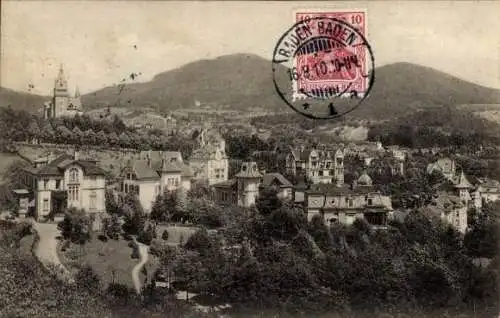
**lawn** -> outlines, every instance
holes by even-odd
[[[75,244],[71,244],[69,248],[62,252],[61,249],[62,242],[58,247],[58,252],[61,262],[71,271],[75,273],[82,264],[89,264],[100,277],[104,288],[111,282],[124,284],[132,288],[134,287],[132,277],[132,270],[139,260],[131,258],[132,250],[128,245],[128,241],[123,239],[117,240],[109,240],[105,242],[100,241],[95,235],[91,241],[82,246]]]
[[[20,241],[20,253],[23,255],[31,256],[33,255],[32,250],[35,238],[35,236],[34,234],[30,234],[23,237]]]
[[[184,243],[188,240],[190,236],[194,234],[198,229],[197,227],[177,226],[167,225],[163,225],[159,224],[156,228],[157,232],[157,237],[161,240],[163,232],[167,228],[169,235],[167,243],[171,244],[175,244]]]

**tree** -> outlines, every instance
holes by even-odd
[[[108,141],[108,137],[106,133],[102,130],[101,130],[97,133],[96,138],[96,142],[98,145],[107,146],[109,144]]]
[[[207,231],[208,230],[202,229],[196,231],[187,241],[185,245],[185,249],[196,251],[200,253],[208,252],[212,246],[212,243]]]
[[[119,239],[121,231],[121,225],[120,220],[117,214],[113,214],[110,219],[109,224],[107,228],[106,235],[110,238],[117,240]]]
[[[162,234],[162,239],[166,241],[168,240],[169,236],[168,230],[166,229],[165,229]]]
[[[119,146],[119,142],[118,135],[113,131],[107,135],[107,140],[110,146]]]
[[[114,194],[112,190],[108,189],[107,189],[105,193],[105,202],[106,212],[111,215],[116,215],[114,214],[120,215],[121,213],[119,205]]]
[[[151,212],[150,217],[158,222],[165,222],[169,220],[173,216],[179,213],[180,209],[180,204],[178,198],[178,193],[175,191],[166,191],[161,195],[160,193],[156,198],[153,204]]]
[[[124,212],[125,222],[123,225],[123,230],[130,235],[139,235],[144,229],[145,224],[146,220],[146,216],[140,203],[137,197],[133,192],[129,192],[125,197],[123,201],[124,208],[125,214]]]
[[[90,240],[90,236],[92,220],[86,213],[84,210],[71,207],[65,212],[65,216],[63,220],[58,224],[58,227],[61,231],[61,233],[64,238],[83,245],[86,241]]]
[[[122,147],[126,148],[130,148],[131,146],[131,141],[129,136],[124,132],[123,132],[119,135],[118,140],[119,138],[119,145]]]
[[[470,255],[476,257],[481,257],[492,258],[498,255],[499,240],[500,240],[498,223],[497,219],[500,205],[499,203],[488,203],[483,207],[483,211],[479,213],[477,219],[471,226],[471,230],[467,232],[464,238],[464,243]]]
[[[205,199],[201,198],[199,199],[194,199],[188,203],[187,210],[187,215],[190,221],[191,221],[195,224],[204,225],[210,228],[214,228],[222,226],[223,222],[222,215],[222,209],[212,201]]]
[[[137,240],[142,243],[148,245],[150,245],[152,240],[155,238],[156,238],[156,231],[154,227],[153,227],[151,223],[146,230],[144,230],[140,231],[139,236],[138,234]]]
[[[257,209],[261,214],[265,216],[270,214],[271,212],[280,208],[282,204],[281,200],[277,197],[277,190],[273,188],[264,188],[261,192],[257,198],[255,204]]]

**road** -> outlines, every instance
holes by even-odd
[[[58,241],[57,238],[60,234],[56,224],[44,223],[39,223],[32,220],[33,227],[37,232],[39,236],[39,241],[36,247],[35,251],[35,255],[45,267],[52,265],[60,269],[60,277],[70,282],[74,281],[71,274],[61,262],[58,256],[57,251],[57,245]]]
[[[139,276],[140,272],[142,268],[147,262],[149,259],[149,247],[143,243],[137,242],[134,237],[134,241],[138,244],[139,250],[140,260],[138,264],[133,268],[132,273],[133,282],[136,290],[137,294],[140,294],[141,292],[142,285]]]

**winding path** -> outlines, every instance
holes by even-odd
[[[133,268],[132,273],[133,282],[136,290],[137,294],[141,294],[141,282],[139,276],[140,271],[145,264],[146,264],[149,259],[149,246],[139,242],[138,243],[134,237],[133,239],[138,246],[139,250],[140,260],[138,264]]]
[[[52,265],[60,269],[60,277],[70,282],[75,282],[71,274],[67,269],[61,262],[58,256],[57,251],[57,245],[58,241],[57,238],[60,234],[56,224],[44,223],[39,223],[35,221],[32,221],[33,227],[37,232],[39,237],[39,241],[36,247],[35,251],[35,255],[45,267]]]

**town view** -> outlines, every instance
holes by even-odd
[[[122,72],[123,76],[101,88],[91,86],[75,60],[57,60],[37,82],[27,80],[25,89],[1,84],[0,95],[0,317],[472,317],[499,317],[500,135],[500,86],[493,88],[425,64],[395,61],[376,66],[374,87],[369,96],[352,112],[331,120],[312,120],[294,111],[280,99],[272,84],[271,61],[259,54],[239,52],[196,59],[164,72],[161,67],[148,80],[139,68]],[[130,42],[126,48],[139,53],[142,45]]]

